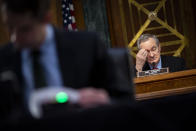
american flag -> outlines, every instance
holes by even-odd
[[[65,30],[70,31],[75,31],[79,30],[77,28],[75,19],[74,14],[74,7],[72,1],[73,0],[62,0],[62,8],[63,22]]]

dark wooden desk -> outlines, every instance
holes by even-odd
[[[172,89],[163,90],[150,92],[144,93],[139,93],[135,95],[136,100],[141,100],[154,99],[163,97],[168,96],[183,94],[186,94],[196,92],[196,86],[190,86],[192,87],[187,87]]]
[[[151,93],[159,91],[174,89],[181,88],[191,87],[196,86],[196,69],[191,69],[193,70],[189,70],[177,72],[165,74],[156,75],[143,77],[137,78],[134,79],[135,87],[136,97],[140,94],[147,93]]]

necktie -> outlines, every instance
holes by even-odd
[[[40,59],[41,52],[37,50],[32,51],[32,55],[31,53],[32,57],[33,69],[34,83],[35,85],[34,86],[36,89],[46,86],[45,76],[44,75],[44,71],[39,59]]]
[[[158,69],[157,67],[153,67],[153,70]]]
[[[156,64],[154,63],[152,63],[153,69],[154,71],[154,69],[158,69]]]

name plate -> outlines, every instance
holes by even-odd
[[[145,71],[137,72],[137,77],[143,77],[152,75],[156,75],[160,74],[169,73],[169,68],[168,67],[166,68],[157,69],[149,70]]]

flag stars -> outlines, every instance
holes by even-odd
[[[67,23],[67,20],[64,20],[64,23]]]
[[[65,8],[65,4],[64,5],[63,3],[62,8]]]
[[[61,0],[62,2],[62,9],[63,23],[66,31],[67,29],[68,31],[71,30],[77,31],[76,22],[74,15],[74,7],[72,3],[72,0]]]

